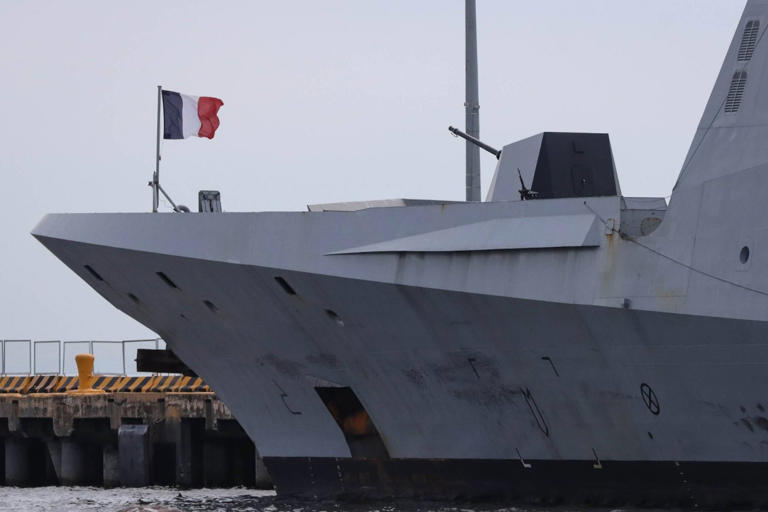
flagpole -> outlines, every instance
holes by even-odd
[[[156,167],[151,185],[153,190],[153,202],[152,211],[157,213],[159,202],[159,169],[161,156],[160,155],[160,142],[161,116],[162,86],[158,85],[157,87],[158,91],[157,102],[157,127],[156,150]]]

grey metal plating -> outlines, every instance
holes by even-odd
[[[399,459],[485,459],[585,461],[587,468],[608,468],[606,461],[760,462],[768,459],[768,221],[763,208],[768,192],[768,107],[762,99],[768,89],[768,46],[759,33],[750,61],[737,60],[745,24],[768,16],[768,0],[750,0],[740,22],[666,211],[664,201],[622,197],[609,149],[596,154],[601,164],[587,164],[591,149],[575,134],[567,168],[540,166],[548,141],[546,133],[503,147],[487,202],[447,203],[404,200],[313,206],[308,213],[111,214],[58,214],[45,216],[32,233],[109,302],[157,332],[181,359],[206,380],[229,405],[264,457],[350,457],[350,448],[340,428],[314,390],[318,387],[351,387],[370,416],[390,456]],[[558,179],[570,172],[572,194],[519,201],[519,179],[535,184],[539,171]],[[724,107],[735,70],[749,71],[737,111],[725,113]],[[172,289],[157,276],[160,271],[178,286]]]

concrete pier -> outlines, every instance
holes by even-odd
[[[253,444],[227,408],[213,393],[118,392],[95,394],[46,393],[42,394],[0,394],[0,485],[28,486],[43,485],[80,485],[127,486],[168,485],[183,487],[229,487],[237,485],[271,489],[269,477]]]

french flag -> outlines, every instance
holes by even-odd
[[[164,122],[164,139],[182,139],[192,136],[205,137],[212,139],[220,123],[217,113],[219,109],[223,104],[222,100],[212,97],[201,97],[186,95],[171,91],[163,90],[162,95]]]

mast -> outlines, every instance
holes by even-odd
[[[159,169],[161,157],[160,154],[160,144],[161,136],[160,132],[161,128],[161,114],[162,92],[162,86],[157,85],[158,94],[157,103],[157,121],[156,144],[156,167],[151,184],[153,197],[152,210],[155,214],[158,210],[159,202]]]
[[[466,32],[465,47],[465,104],[466,124],[465,129],[466,133],[475,139],[479,139],[479,107],[477,49],[476,18],[476,0],[465,0],[465,27]],[[480,201],[480,161],[479,148],[467,140],[466,145],[466,201]]]

